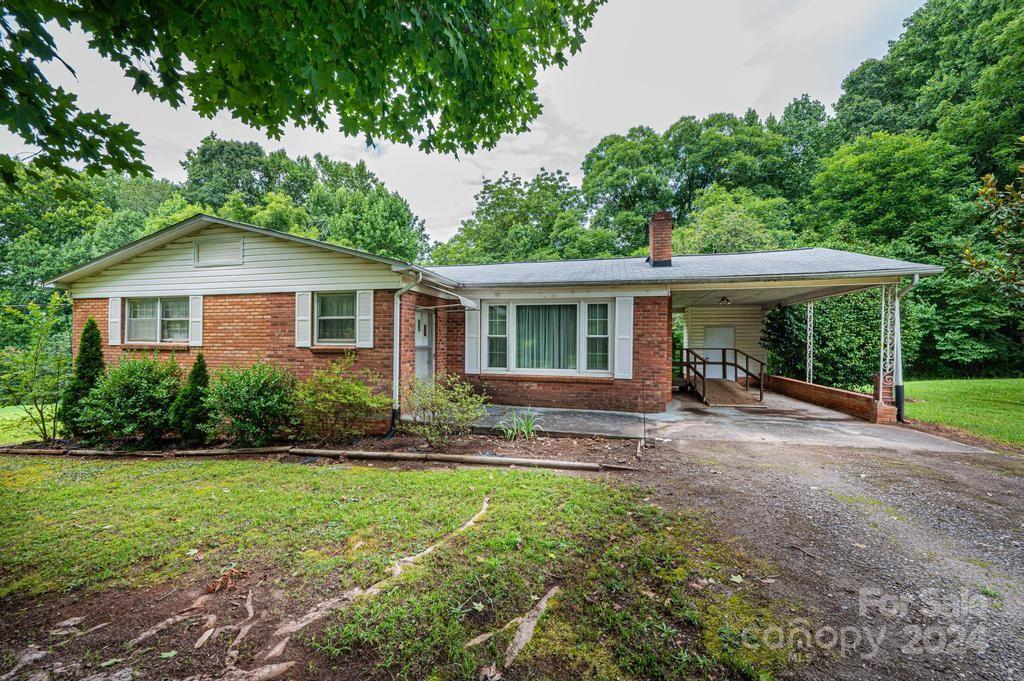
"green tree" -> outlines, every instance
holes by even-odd
[[[101,334],[94,318],[90,316],[85,322],[79,341],[79,349],[74,361],[74,373],[63,394],[61,405],[61,418],[66,430],[73,435],[79,435],[82,431],[79,421],[82,409],[82,400],[87,397],[105,371],[105,363],[103,358]]]
[[[494,146],[502,134],[524,131],[542,110],[535,91],[538,69],[564,65],[581,47],[601,0],[510,1],[501,3],[473,0],[456,6],[437,0],[416,3],[361,3],[348,9],[332,4],[267,5],[256,0],[191,2],[101,3],[90,0],[59,3],[13,3],[0,22],[0,83],[5,94],[0,121],[26,143],[41,150],[35,158],[39,167],[66,171],[67,161],[81,161],[90,172],[105,167],[136,174],[148,172],[137,133],[101,112],[81,112],[73,95],[50,83],[40,66],[56,61],[75,73],[58,52],[50,27],[79,28],[88,35],[90,46],[122,69],[136,91],[177,107],[189,100],[194,110],[207,118],[226,111],[243,123],[279,136],[288,124],[325,131],[329,114],[337,115],[341,133],[418,145],[425,151],[452,152]],[[0,175],[7,183],[15,180],[13,157],[0,155]]]
[[[9,347],[0,351],[0,400],[5,404],[19,405],[33,428],[43,441],[50,441],[56,437],[60,420],[59,402],[68,382],[68,339],[63,327],[65,298],[54,292],[44,308],[31,301],[24,309],[7,306],[3,314],[16,317],[27,330],[27,341],[22,348]]]
[[[905,32],[881,59],[866,60],[846,78],[836,109],[837,118],[847,140],[874,132],[937,131],[943,138],[967,151],[977,172],[993,172],[1004,182],[1013,178],[1016,136],[1024,126],[1024,50],[1024,0],[929,0],[904,22]]]
[[[635,127],[625,135],[609,135],[602,139],[586,156],[582,165],[584,175],[582,189],[593,212],[593,227],[610,230],[616,234],[617,249],[624,254],[643,249],[647,242],[647,226],[653,212],[666,209],[672,204],[671,169],[670,159],[662,136],[647,127]]]
[[[484,180],[482,189],[476,196],[476,205],[473,215],[462,223],[458,231],[448,242],[436,245],[431,254],[432,261],[439,264],[479,263],[550,259],[565,257],[600,257],[615,254],[614,234],[607,230],[586,227],[586,203],[580,190],[571,184],[566,173],[542,171],[529,181],[507,172],[496,180]]]
[[[1016,308],[1024,310],[1024,164],[1019,167],[1020,175],[1015,182],[1000,189],[994,176],[990,174],[983,178],[983,187],[978,191],[988,214],[987,221],[992,241],[981,241],[965,248],[965,258],[970,268],[1007,296]]]
[[[208,425],[211,419],[211,414],[205,402],[209,376],[203,355],[200,351],[196,356],[185,385],[178,394],[170,410],[170,424],[178,432],[182,442],[188,445],[202,444],[206,441]]]
[[[791,227],[791,206],[785,198],[763,199],[744,187],[730,191],[716,184],[701,192],[696,202],[688,224],[675,229],[673,235],[673,253],[722,253],[778,249],[792,246],[797,236]]]

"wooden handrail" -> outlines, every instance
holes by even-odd
[[[744,389],[749,391],[749,378],[757,378],[759,388],[759,401],[763,401],[766,363],[737,348],[682,348],[680,354],[681,378],[683,366],[687,369],[687,381],[689,377],[689,371],[693,371],[695,375],[701,378],[701,398],[706,404],[706,377],[708,365],[721,365],[724,377],[728,373],[725,367],[733,367],[738,372],[742,371],[744,376]],[[721,351],[721,360],[709,360],[696,350],[706,351],[710,350]],[[691,356],[695,359],[694,363],[700,362],[704,372],[697,372],[696,367],[686,360]],[[751,372],[750,367],[751,361],[755,362],[757,373]],[[728,352],[732,352],[732,361],[728,361]],[[740,354],[744,359],[742,364],[738,361]],[[697,387],[693,382],[694,390]]]

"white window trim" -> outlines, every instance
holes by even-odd
[[[615,363],[613,343],[609,340],[609,369],[591,370],[586,368],[586,341],[587,337],[586,318],[588,303],[603,303],[608,305],[609,334],[614,327],[614,299],[574,298],[543,298],[539,299],[495,300],[482,302],[480,318],[481,373],[495,375],[613,377]],[[516,307],[520,305],[570,305],[577,306],[577,367],[573,369],[542,369],[522,368],[516,367]],[[490,306],[507,306],[506,327],[507,368],[493,368],[488,365],[489,357],[488,317]]]
[[[123,298],[124,332],[124,345],[151,345],[155,344],[186,345],[191,342],[191,318],[190,314],[191,306],[189,296],[137,296]],[[132,301],[140,300],[157,300],[156,319],[156,340],[129,340],[132,319],[130,305]],[[186,318],[170,318],[166,320],[161,319],[163,299],[182,299],[186,301],[187,308]],[[188,329],[188,339],[162,340],[162,321],[185,321]]]
[[[355,348],[358,336],[358,300],[357,291],[322,291],[314,292],[312,304],[313,346],[349,347]],[[322,295],[351,295],[353,299],[354,309],[353,315],[331,316],[320,317],[318,299]],[[352,319],[354,337],[350,340],[322,340],[319,335],[319,321],[321,319]]]
[[[612,357],[612,342],[611,337],[613,330],[613,315],[614,301],[598,300],[585,300],[580,302],[580,318],[582,326],[582,347],[580,355],[584,364],[588,363],[587,341],[591,338],[603,338],[607,340],[608,365],[606,369],[590,369],[588,365],[583,373],[602,375],[611,375],[613,370]],[[588,305],[604,304],[606,308],[606,333],[602,335],[590,335],[588,328]]]

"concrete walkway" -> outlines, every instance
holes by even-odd
[[[726,441],[773,444],[784,444],[945,452],[982,452],[986,450],[900,426],[872,424],[835,411],[773,393],[765,393],[764,401],[756,406],[709,407],[685,396],[677,397],[666,412],[646,415],[647,435],[675,441]],[[512,407],[494,405],[489,408],[487,416],[478,424],[489,429],[502,421],[510,421],[513,410],[536,412],[542,430],[549,433],[641,438],[644,432],[644,416],[632,413],[565,409]]]

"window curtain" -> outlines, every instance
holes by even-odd
[[[517,368],[526,369],[575,369],[577,365],[577,306],[573,304],[567,305],[520,305],[516,307],[516,354]]]

